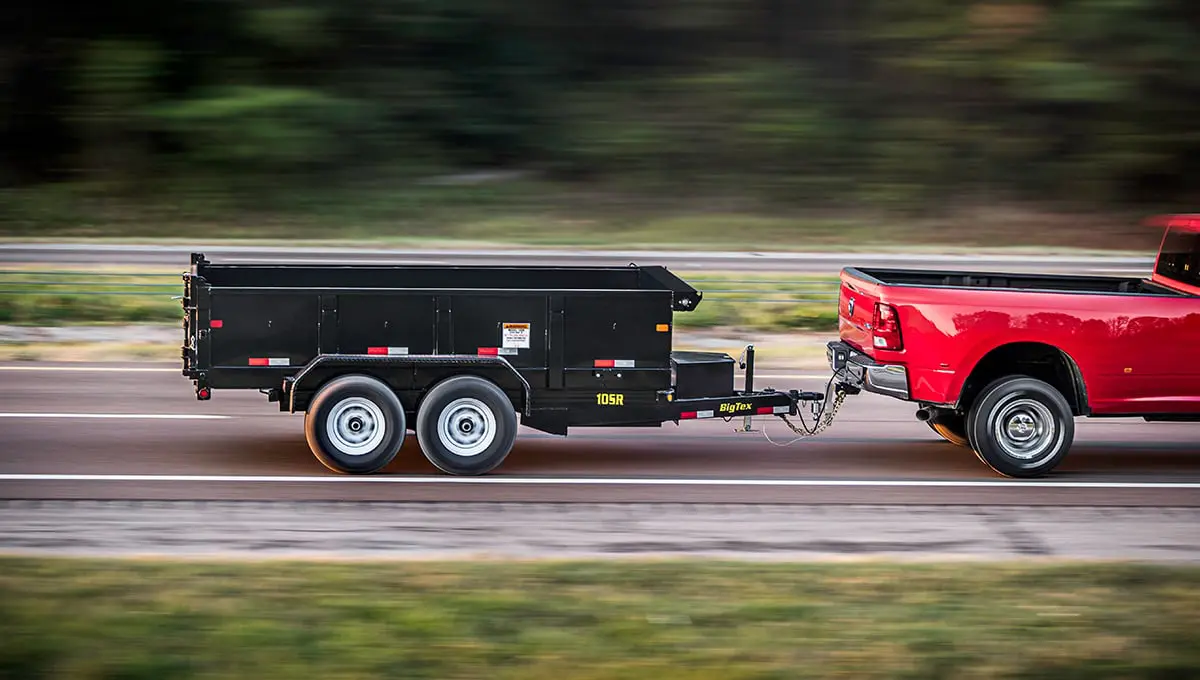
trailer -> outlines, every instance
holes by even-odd
[[[431,463],[449,475],[481,475],[497,468],[513,448],[519,424],[546,433],[565,436],[571,427],[657,427],[686,420],[763,416],[794,417],[803,401],[824,412],[832,393],[754,389],[754,345],[749,345],[739,361],[724,352],[673,351],[674,314],[690,312],[700,304],[703,294],[661,266],[592,267],[352,265],[243,263],[215,264],[196,252],[184,277],[182,374],[193,382],[197,400],[209,400],[215,390],[258,389],[284,413],[304,413],[305,436],[315,456],[333,472],[375,473],[393,460],[410,430]],[[745,370],[743,389],[735,389],[735,366]]]

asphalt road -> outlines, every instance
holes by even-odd
[[[302,415],[282,414],[258,392],[217,391],[210,402],[195,401],[190,383],[175,370],[144,366],[139,370],[62,370],[35,365],[0,370],[0,424],[5,452],[0,459],[0,498],[103,498],[287,500],[459,501],[880,503],[1200,505],[1200,457],[1197,425],[1116,420],[1081,420],[1076,448],[1055,476],[1041,481],[1009,481],[994,476],[967,450],[943,442],[914,418],[912,405],[864,394],[848,400],[836,424],[819,437],[784,447],[771,444],[761,433],[735,433],[740,421],[687,422],[651,430],[578,429],[565,438],[524,430],[511,456],[494,474],[477,479],[436,474],[410,436],[396,461],[382,474],[368,477],[329,474],[310,454],[302,434]],[[819,388],[816,377],[777,377],[766,371],[758,377],[760,386]],[[779,443],[794,438],[780,422],[770,419],[755,422]],[[1193,487],[1162,487],[1162,483],[1187,483]]]
[[[473,479],[441,475],[422,457],[411,436],[398,458],[383,474],[364,477],[330,474],[311,456],[302,435],[302,416],[282,415],[258,393],[217,392],[211,402],[195,402],[190,383],[172,368],[11,364],[0,369],[0,552],[309,554],[335,552],[362,555],[448,554],[573,555],[714,554],[774,558],[821,555],[1071,557],[1119,557],[1200,561],[1200,426],[1112,420],[1080,420],[1076,448],[1058,472],[1046,480],[1012,481],[993,476],[970,451],[942,442],[913,417],[911,405],[865,395],[849,400],[837,424],[820,437],[781,448],[757,433],[733,433],[738,422],[692,422],[650,430],[577,430],[565,439],[524,431],[508,461],[494,474]],[[762,386],[814,388],[816,376],[779,377],[765,370]],[[778,442],[792,438],[780,423],[758,422]]]
[[[480,265],[599,265],[658,264],[680,270],[737,271],[760,271],[825,274],[837,273],[843,266],[900,267],[1015,271],[1106,274],[1140,276],[1152,269],[1153,257],[1083,257],[1018,255],[945,255],[873,253],[727,252],[666,250],[618,251],[530,249],[487,250],[460,250],[377,248],[315,248],[209,245],[103,245],[60,243],[34,244],[10,243],[0,245],[0,264],[88,265],[105,264],[178,266],[186,270],[191,252],[203,252],[213,262],[241,263],[260,261],[299,263],[333,262]]]

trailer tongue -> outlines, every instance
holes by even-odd
[[[337,472],[371,473],[392,461],[409,430],[414,431],[427,458],[440,469],[451,474],[484,474],[502,463],[513,445],[518,423],[551,434],[566,435],[571,427],[657,427],[667,422],[777,415],[804,436],[828,426],[844,391],[831,383],[825,393],[754,388],[754,349],[748,346],[741,367],[746,370],[743,390],[734,388],[735,360],[725,353],[673,351],[673,313],[695,310],[703,295],[663,267],[462,267],[351,265],[214,264],[193,253],[191,270],[184,275],[183,374],[194,382],[197,398],[205,401],[218,389],[259,389],[285,413],[305,412],[305,433],[316,458]],[[801,402],[813,405],[814,426],[795,427],[787,417],[801,415]]]

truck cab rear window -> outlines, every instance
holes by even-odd
[[[1156,273],[1160,275],[1191,286],[1200,286],[1200,232],[1171,229],[1165,237],[1158,262]]]

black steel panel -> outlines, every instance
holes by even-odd
[[[594,367],[595,360],[633,360],[636,367],[659,367],[668,368],[671,349],[671,333],[657,331],[659,324],[672,324],[671,294],[667,292],[644,291],[636,293],[613,292],[600,295],[567,295],[565,302],[565,365],[569,368]]]
[[[211,293],[211,318],[222,321],[222,327],[211,331],[210,351],[213,366],[248,366],[250,358],[271,358],[286,359],[292,367],[302,366],[312,360],[318,353],[319,296],[281,292],[261,291],[254,295],[228,294],[218,289]]]
[[[547,341],[548,363],[547,388],[556,390],[564,388],[565,334],[564,297],[560,295],[551,295],[550,300],[550,327]]]
[[[339,340],[339,352],[345,354],[364,354],[371,347],[385,347],[406,348],[409,354],[435,354],[436,326],[436,299],[428,295],[410,295],[397,292],[386,294],[339,294],[338,320]]]
[[[566,369],[565,373],[565,388],[573,390],[584,389],[646,391],[650,392],[671,388],[671,369],[625,369],[611,370],[589,369]]]
[[[212,285],[234,287],[292,287],[441,289],[540,290],[637,290],[644,287],[667,290],[669,285],[652,276],[644,276],[637,267],[497,267],[479,266],[457,267],[410,265],[383,266],[369,265],[340,266],[334,265],[288,265],[256,264],[214,265],[208,264],[201,272]]]
[[[735,361],[725,353],[697,352],[674,352],[672,356],[676,377],[675,388],[676,396],[683,399],[710,396],[732,395],[734,391],[734,381]]]
[[[436,329],[435,354],[451,354],[453,343],[453,319],[452,298],[448,295],[438,295],[436,302]]]
[[[319,335],[318,339],[319,345],[319,354],[337,353],[339,344],[338,309],[339,301],[337,295],[321,295],[320,300]]]
[[[442,353],[474,354],[481,348],[498,348],[501,355],[516,367],[547,368],[548,295],[535,294],[519,295],[481,293],[472,295],[457,295],[452,297],[451,305],[453,314],[452,345],[448,353],[443,347]],[[528,324],[527,347],[503,348],[504,327],[505,323]]]

